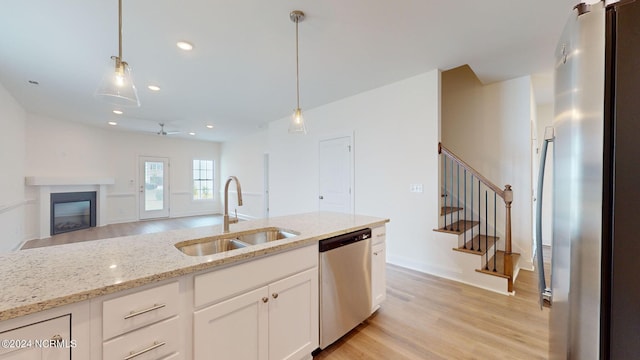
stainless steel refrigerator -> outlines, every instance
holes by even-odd
[[[549,290],[541,277],[540,295],[550,303],[550,359],[640,359],[640,1],[608,1],[590,5],[578,4],[566,25],[556,50],[554,123],[545,136],[540,166],[544,166],[548,143],[553,162],[552,246],[551,282]],[[542,261],[540,229],[537,241],[539,269]],[[541,168],[538,189],[542,189],[545,171]]]

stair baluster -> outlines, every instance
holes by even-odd
[[[452,161],[451,168],[451,187],[450,194],[451,192],[450,201],[450,218],[451,228],[450,230],[454,231],[453,224],[453,179],[454,175],[453,168],[454,161],[452,158],[451,163]]]
[[[471,215],[471,225],[472,223],[471,230],[471,250],[474,250],[474,225],[473,227],[474,216],[473,212],[474,206],[474,198],[473,194],[474,184],[474,176],[472,173],[471,178],[471,207],[470,211]],[[465,224],[466,226],[466,221]]]
[[[462,212],[466,215],[464,217],[466,220],[467,202],[467,171],[465,168],[464,173],[464,212]],[[464,241],[463,248],[466,249],[467,247],[466,242],[467,244],[467,234],[466,221],[465,219],[464,230]],[[460,218],[458,220],[460,223]]]
[[[497,202],[496,204],[497,195],[494,191],[494,217],[493,215],[494,223],[494,259],[497,259],[497,237],[496,228],[497,230],[496,221],[497,217],[496,214]],[[494,266],[493,271],[497,273],[497,269],[496,266],[497,261],[494,261]]]
[[[488,252],[489,251],[488,244],[488,193],[486,189],[485,192],[485,262],[486,260],[485,270],[489,270],[489,265]],[[494,259],[494,263],[495,263],[497,259],[495,257]]]
[[[460,206],[460,183],[459,179],[460,171],[460,166],[461,165],[457,164],[457,174],[456,178],[457,182],[457,207],[459,210]],[[458,215],[457,227],[456,231],[460,231],[460,219]]]
[[[478,220],[479,224],[478,231],[478,250],[481,251],[481,237],[482,231],[481,233],[482,228],[481,207],[481,182],[482,181],[478,180]]]
[[[444,221],[444,229],[447,229],[447,213],[446,211],[447,199],[447,158],[446,156],[443,160],[444,184],[444,191],[442,196],[444,197],[444,205],[443,209]]]

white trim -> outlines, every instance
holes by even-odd
[[[115,184],[115,179],[112,177],[52,177],[30,176],[26,176],[25,179],[25,184],[31,186],[56,186],[79,185],[111,185]]]
[[[10,211],[21,206],[23,206],[27,204],[27,200],[20,200],[5,204],[0,204],[0,214],[2,214]]]
[[[424,263],[408,259],[399,256],[388,254],[387,257],[387,263],[420,272],[426,274],[454,281],[478,288],[490,291],[504,295],[514,295],[515,292],[500,291],[490,287],[485,286],[464,280],[455,275],[461,275],[464,273],[459,269],[455,269],[446,267],[436,266],[435,267]],[[501,279],[505,281],[505,289],[508,287],[506,286],[507,279],[496,277],[497,279]],[[493,275],[482,274],[485,276],[491,276]]]
[[[189,182],[193,188],[194,180],[194,168],[193,163],[195,160],[202,161],[212,161],[212,169],[213,173],[212,174],[213,188],[211,189],[212,193],[212,199],[194,199],[193,191],[186,191],[189,195],[192,202],[198,202],[217,201],[216,194],[219,190],[220,187],[218,183],[219,183],[220,179],[216,180],[216,176],[218,176],[216,169],[217,163],[215,159],[209,158],[192,158],[190,163],[190,167]],[[180,193],[174,193],[177,195]],[[218,188],[218,191],[215,189]]]
[[[127,198],[131,197],[135,198],[136,197],[136,193],[134,192],[130,192],[126,193],[110,193],[105,196],[108,198]]]
[[[140,192],[139,192],[137,197],[138,209],[138,220],[146,220],[166,218],[171,218],[171,178],[173,174],[171,170],[171,158],[166,156],[143,156],[139,155],[137,159],[138,163],[138,184]],[[145,164],[147,161],[152,162],[162,162],[166,165],[163,169],[163,190],[164,206],[162,210],[155,210],[145,211],[144,208],[145,197],[146,193]]]
[[[350,213],[355,215],[355,191],[356,193],[355,184],[355,133],[354,129],[349,131],[327,134],[318,137],[318,151],[321,143],[323,141],[342,138],[347,137],[349,138],[350,154],[351,161],[350,172]],[[318,187],[318,192],[320,190]]]

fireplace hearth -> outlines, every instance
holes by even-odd
[[[86,192],[77,192],[51,193],[51,222],[51,229],[50,236],[54,235],[88,228],[96,226],[96,201],[97,195],[95,191],[90,191]]]

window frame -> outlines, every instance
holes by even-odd
[[[191,191],[191,201],[197,202],[212,201],[216,201],[215,182],[215,160],[206,158],[193,158],[191,162],[191,171],[190,175]],[[211,196],[210,198],[202,198],[202,186],[198,190],[196,187],[196,181],[202,182],[207,181],[211,181],[212,186],[210,190]],[[196,170],[198,170],[201,177],[202,171],[202,162],[211,162],[211,178],[202,178],[196,179],[195,174]],[[196,162],[198,162],[198,167],[196,167]],[[205,166],[204,171],[208,170]]]

